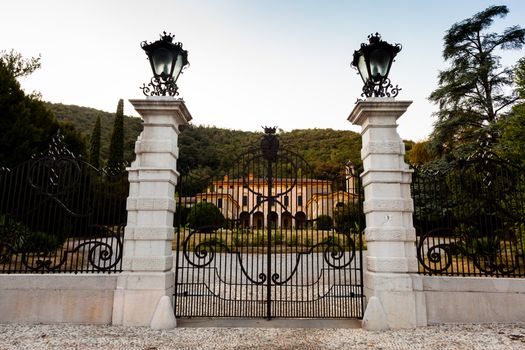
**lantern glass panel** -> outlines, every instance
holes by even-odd
[[[175,64],[175,66],[173,72],[173,77],[175,81],[176,81],[183,67],[183,58],[181,54],[180,53],[177,57]]]
[[[388,73],[389,66],[391,61],[391,53],[384,49],[378,48],[380,49],[373,50],[370,54],[370,70],[373,81],[377,81],[385,77]]]
[[[368,70],[367,67],[365,59],[363,54],[362,53],[359,57],[358,64],[358,70],[360,74],[363,81],[363,82],[367,83],[366,82],[369,78]]]
[[[165,48],[158,48],[152,53],[151,57],[155,71],[155,74],[164,78],[169,77],[171,72],[174,57],[174,53],[172,51]]]

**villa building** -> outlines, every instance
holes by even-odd
[[[264,178],[255,177],[251,174],[244,178],[230,178],[226,175],[223,179],[214,181],[204,193],[200,193],[190,200],[194,203],[204,201],[210,202],[217,206],[227,220],[238,220],[241,227],[263,228],[268,220],[273,227],[279,227],[284,229],[303,228],[308,221],[312,221],[321,215],[326,215],[332,217],[335,209],[357,199],[354,170],[353,164],[349,161],[345,167],[344,185],[337,186],[334,181],[299,177],[295,179],[285,178],[275,178],[272,182],[272,189],[273,201],[268,200],[268,181]]]

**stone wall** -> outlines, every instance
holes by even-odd
[[[25,323],[71,323],[94,324],[112,324],[112,317],[114,292],[117,284],[117,275],[59,274],[55,275],[47,274],[21,274],[19,275],[0,275],[0,323],[20,322]]]
[[[424,291],[427,317],[428,324],[452,323],[492,323],[525,322],[525,279],[509,278],[463,277],[422,276],[422,286]]]

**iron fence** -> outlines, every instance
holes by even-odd
[[[525,182],[523,170],[504,164],[492,162],[479,162],[475,163],[464,163],[457,167],[444,171],[435,171],[420,169],[415,169],[412,185],[412,193],[414,201],[414,224],[417,235],[417,252],[420,273],[430,275],[469,276],[525,277]]]
[[[109,273],[121,271],[123,235],[127,215],[126,208],[126,200],[129,187],[124,169],[96,169],[71,153],[65,146],[62,135],[57,134],[50,145],[47,151],[11,169],[0,168],[0,273]]]

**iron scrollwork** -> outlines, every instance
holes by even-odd
[[[119,272],[122,258],[124,228],[125,224],[118,224],[126,219],[119,216],[124,206],[119,207],[114,193],[99,189],[111,175],[103,170],[96,169],[73,154],[65,145],[63,136],[59,131],[54,137],[47,151],[32,156],[30,160],[21,164],[5,174],[0,180],[0,190],[7,194],[5,199],[0,204],[0,271],[21,273],[26,272]],[[113,214],[103,213],[104,220],[97,216],[104,209],[113,211]],[[103,220],[101,225],[98,220]]]
[[[363,97],[396,97],[401,89],[397,84],[394,88],[389,78],[386,78],[377,83],[372,82],[374,81],[369,80],[365,83],[363,87],[363,91],[361,95]]]
[[[58,255],[56,251],[47,250],[45,248],[40,251],[32,251],[25,248],[24,245],[16,242],[9,243],[0,241],[0,264],[10,264],[13,258],[20,263],[23,267],[16,268],[14,272],[21,270],[37,273],[56,272],[80,272],[84,271],[113,272],[119,265],[122,259],[123,249],[123,236],[124,224],[118,226],[116,232],[110,232],[107,227],[100,228],[106,231],[104,237],[81,240],[73,241],[72,247],[68,248],[69,242],[64,243],[65,248],[61,249]],[[86,266],[78,266],[85,258],[74,257],[76,255],[87,256],[87,262]],[[3,228],[7,234],[3,236],[9,236],[10,226]],[[72,260],[77,262],[76,266],[70,266]],[[12,232],[13,236],[19,233]]]
[[[175,81],[172,77],[167,77],[167,78],[159,76],[157,77],[153,76],[151,80],[146,86],[145,82],[140,88],[146,96],[178,96],[178,87]]]
[[[344,269],[349,267],[356,255],[355,243],[350,233],[338,232],[320,242],[309,247],[307,251],[295,253],[294,265],[291,272],[281,280],[281,274],[277,272],[260,272],[255,279],[250,275],[243,263],[242,252],[235,250],[215,235],[220,228],[216,226],[207,226],[194,229],[187,235],[182,243],[182,251],[185,261],[195,268],[202,268],[211,267],[219,252],[236,255],[238,264],[242,273],[247,280],[256,285],[262,285],[270,282],[274,285],[283,285],[290,281],[297,272],[302,262],[303,258],[316,252],[321,251],[323,261],[329,267],[335,269]],[[258,158],[262,158],[267,165],[276,164],[280,158],[292,167],[295,174],[285,188],[273,193],[266,193],[256,186],[261,180],[254,180],[255,184],[247,178],[243,178],[243,187],[260,199],[259,203],[255,204],[250,214],[256,211],[265,203],[269,205],[280,206],[293,218],[292,214],[287,211],[285,206],[278,198],[292,191],[297,185],[297,175],[300,167],[292,158],[303,159],[295,154],[291,156],[289,151],[280,148],[279,140],[275,134],[276,127],[264,127],[265,133],[261,140],[259,148],[255,148],[248,151],[249,156],[244,155],[245,159],[242,165],[245,173]],[[196,242],[196,235],[209,236],[192,247],[191,242]],[[264,180],[271,187],[273,180],[270,170]],[[271,277],[268,282],[268,273]],[[270,248],[268,254],[272,252]]]
[[[500,241],[497,237],[487,238],[456,237],[447,233],[447,236],[454,238],[439,239],[448,241],[449,242],[428,243],[435,240],[437,233],[441,234],[453,231],[445,229],[437,229],[429,232],[421,237],[418,244],[417,256],[420,264],[426,271],[435,274],[443,274],[456,272],[453,265],[454,261],[458,261],[462,262],[463,256],[468,263],[469,261],[481,272],[487,275],[510,275],[520,268],[519,260],[519,256],[511,257],[505,256],[502,258],[500,250]]]

